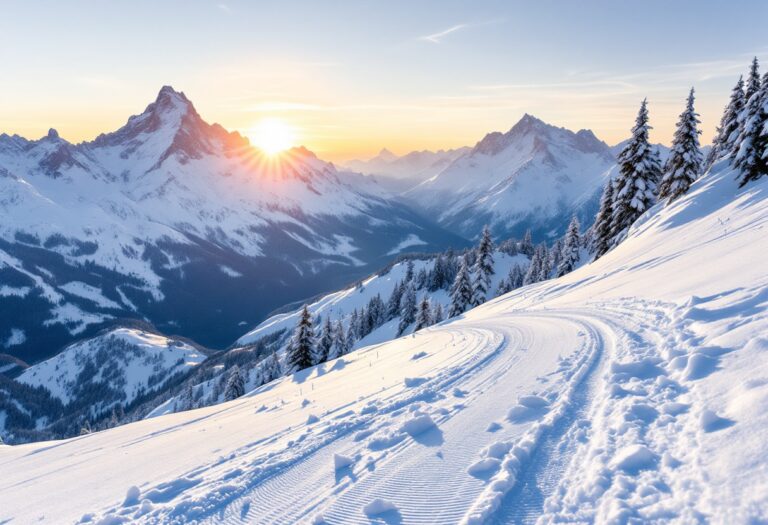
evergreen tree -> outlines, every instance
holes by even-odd
[[[537,249],[541,251],[540,258],[541,264],[538,278],[536,282],[547,280],[551,277],[552,269],[550,262],[551,260],[549,255],[549,251],[545,242],[541,242]]]
[[[427,284],[427,274],[426,269],[422,267],[416,275],[415,281],[416,285],[415,285],[417,289],[423,289]]]
[[[738,137],[739,131],[739,116],[745,106],[744,83],[741,75],[731,93],[730,99],[724,110],[723,114],[706,163],[706,169],[720,158],[730,154],[734,151],[734,145]]]
[[[347,337],[351,344],[358,340],[359,315],[358,314],[357,308],[355,308],[350,316],[348,329],[347,333]]]
[[[497,288],[496,296],[500,296],[512,291],[511,283],[508,276],[501,279]]]
[[[400,303],[404,289],[404,285],[401,281],[397,281],[394,286],[392,293],[388,301],[387,306],[387,320],[390,320],[394,318],[399,315],[400,307]]]
[[[439,254],[435,260],[433,268],[429,274],[427,285],[429,291],[433,292],[438,290],[444,288],[446,281],[447,274],[446,267],[446,261],[442,254]]]
[[[747,101],[745,109],[742,113],[743,117],[741,130],[739,135],[734,163],[741,173],[739,179],[741,186],[768,174],[768,72],[760,87],[759,91],[753,94]]]
[[[333,343],[331,353],[332,358],[338,358],[348,353],[351,349],[350,345],[346,336],[342,321],[337,321],[334,327],[333,335],[334,335]]]
[[[314,337],[311,317],[307,305],[304,305],[297,325],[294,332],[293,337],[288,349],[288,364],[293,371],[300,371],[313,365],[314,342]]]
[[[404,282],[408,283],[412,281],[414,277],[414,264],[413,260],[409,259],[407,262],[406,267],[406,273],[404,278]]]
[[[413,283],[409,283],[406,288],[401,301],[400,320],[397,335],[398,337],[403,334],[408,327],[416,321],[417,307],[415,289]]]
[[[520,265],[515,264],[511,267],[508,278],[510,286],[512,290],[519,288],[523,286],[523,282],[525,275]]]
[[[557,268],[557,276],[561,277],[574,270],[579,261],[580,249],[580,240],[579,229],[580,227],[578,219],[574,216],[570,223],[563,242],[560,262]]]
[[[240,397],[245,394],[245,382],[239,367],[238,365],[234,365],[229,374],[224,392],[224,398],[226,402]]]
[[[697,126],[700,122],[694,108],[694,89],[692,88],[689,94],[685,110],[681,113],[673,139],[670,155],[666,164],[663,177],[659,186],[659,200],[664,199],[671,202],[683,195],[687,192],[691,185],[699,176],[702,166],[702,156],[699,146],[698,136],[700,132]]]
[[[613,200],[613,184],[610,179],[605,186],[601,197],[599,210],[596,216],[594,224],[592,227],[593,235],[593,249],[595,253],[595,261],[603,255],[610,249],[611,245],[612,202]]]
[[[759,72],[759,65],[757,57],[754,57],[751,65],[746,87],[745,100],[748,101],[754,94],[758,93],[761,87],[761,84]]]
[[[611,245],[618,244],[625,236],[631,225],[654,204],[656,189],[661,170],[658,152],[649,142],[649,132],[651,128],[648,123],[647,101],[643,100],[634,126],[632,130],[632,136],[618,158],[619,172],[614,184],[614,193],[612,207]]]
[[[379,327],[385,322],[386,312],[386,306],[381,298],[380,294],[378,294],[371,298],[366,309],[368,319],[367,323],[370,328],[369,332]]]
[[[454,317],[463,313],[470,306],[472,298],[472,289],[466,259],[462,257],[454,282],[451,289],[451,302],[448,317]]]
[[[418,312],[416,318],[416,325],[414,331],[417,331],[423,328],[430,326],[432,323],[432,316],[430,303],[426,295],[421,299],[423,300],[419,303]]]
[[[261,366],[261,380],[263,384],[265,384],[275,380],[282,376],[282,368],[278,357],[277,352],[272,352],[271,355],[264,359]]]
[[[317,342],[315,361],[316,364],[322,363],[328,360],[333,343],[333,334],[330,316],[326,316],[320,335]]]
[[[436,301],[433,310],[431,317],[432,317],[432,323],[435,324],[442,322],[444,319],[443,309],[441,304]]]
[[[567,236],[568,230],[567,230],[563,237],[557,239],[549,251],[549,267],[557,271],[560,265],[563,256],[565,237]]]
[[[540,250],[534,250],[533,256],[532,256],[527,270],[524,277],[523,281],[523,285],[529,285],[538,282],[541,271],[542,262],[541,259],[541,254]]]
[[[475,277],[472,289],[472,304],[475,306],[479,305],[486,301],[487,295],[490,289],[491,277],[494,273],[494,268],[493,251],[494,247],[489,228],[486,224],[483,230],[480,242],[476,249],[476,256],[473,271]]]
[[[532,240],[532,236],[531,231],[529,228],[525,233],[520,245],[519,252],[531,258],[534,254],[534,246]]]

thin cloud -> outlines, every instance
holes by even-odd
[[[222,3],[218,3],[220,4],[217,4],[217,8],[224,12],[228,14],[230,14],[232,13],[232,9],[226,4]]]
[[[419,40],[425,41],[437,44],[441,43],[442,39],[455,32],[459,31],[468,27],[468,24],[458,24],[439,32],[432,34],[419,37]]]

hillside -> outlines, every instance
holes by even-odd
[[[601,259],[566,276],[516,290],[448,322],[387,343],[370,346],[264,386],[230,403],[155,418],[70,440],[0,448],[2,519],[23,522],[184,522],[354,523],[377,521],[389,523],[502,522],[521,520],[609,522],[652,521],[755,523],[768,515],[763,436],[768,425],[768,389],[763,355],[768,347],[768,277],[758,262],[768,249],[764,233],[768,217],[768,181],[764,179],[738,189],[734,174],[721,163],[669,207],[656,206],[633,227],[627,240]]]

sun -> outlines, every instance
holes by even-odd
[[[268,155],[275,155],[292,147],[295,146],[296,138],[295,130],[285,122],[276,118],[264,118],[253,127],[247,134],[250,141],[253,145],[260,149]]]

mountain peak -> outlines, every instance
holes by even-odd
[[[48,131],[47,136],[46,138],[51,139],[58,139],[59,137],[59,135],[56,129],[52,128],[51,127]]]

